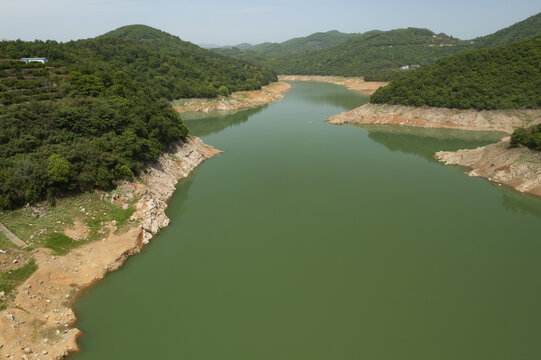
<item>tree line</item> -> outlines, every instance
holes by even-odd
[[[17,207],[47,198],[52,201],[59,196],[97,188],[104,189],[112,187],[116,179],[131,178],[140,172],[148,162],[155,161],[170,145],[186,138],[188,131],[177,112],[172,109],[168,100],[181,97],[211,97],[228,94],[232,91],[256,89],[276,79],[275,73],[257,66],[218,55],[155,29],[143,26],[132,26],[119,29],[98,38],[62,43],[51,41],[0,41],[0,76],[0,205],[2,209]],[[14,63],[7,60],[22,57],[46,57],[51,61],[45,65]],[[44,88],[55,89],[53,98],[42,98]]]

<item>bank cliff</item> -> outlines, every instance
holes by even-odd
[[[481,111],[440,108],[416,107],[397,105],[365,104],[365,105],[343,113],[329,117],[327,121],[333,124],[343,124],[347,123],[358,124],[381,124],[413,126],[431,128],[443,128],[476,131],[494,131],[512,133],[515,128],[541,123],[541,110],[485,110]]]
[[[460,165],[471,169],[468,173],[469,176],[477,176],[486,178],[491,181],[511,187],[518,191],[538,196],[541,196],[541,152],[532,150],[524,147],[511,148],[509,143],[510,137],[505,137],[497,143],[473,149],[459,150],[455,152],[442,151],[435,154],[434,157],[445,164],[450,165]]]
[[[76,316],[72,308],[74,302],[82,291],[104,277],[106,273],[118,269],[130,255],[138,253],[160,229],[168,225],[170,220],[165,214],[167,202],[173,193],[179,180],[188,176],[192,170],[205,160],[221,152],[206,145],[198,138],[191,138],[187,142],[178,144],[173,151],[163,154],[157,163],[149,167],[141,176],[140,182],[122,184],[117,188],[118,194],[126,198],[137,198],[135,205],[136,211],[132,217],[130,225],[125,228],[117,229],[114,222],[109,224],[111,232],[105,239],[80,246],[63,256],[54,256],[50,249],[40,248],[33,250],[33,256],[38,268],[16,291],[16,297],[0,315],[0,357],[8,359],[61,359],[69,354],[78,350],[77,339],[81,334],[80,330],[74,327]]]
[[[353,77],[331,76],[305,75],[279,75],[279,81],[300,81],[321,82],[325,82],[334,84],[344,86],[350,90],[357,91],[361,91],[369,95],[373,94],[375,91],[381,87],[386,86],[389,82],[366,82],[363,78]]]
[[[234,111],[258,107],[278,100],[284,97],[283,93],[287,92],[292,87],[288,84],[280,81],[274,82],[262,87],[260,90],[235,92],[228,96],[222,96],[215,98],[204,98],[180,99],[173,102],[173,108],[180,113],[195,112],[203,112],[205,113],[217,111]]]

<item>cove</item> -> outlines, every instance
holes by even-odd
[[[322,120],[365,103],[368,98],[332,84],[294,82],[286,98],[262,108],[232,114],[185,121],[195,136],[226,152],[208,161],[178,185],[167,212],[173,223],[161,232],[142,253],[129,259],[121,270],[111,274],[84,295],[77,304],[78,326],[86,334],[80,340],[82,351],[73,359],[147,359],[226,360],[433,359],[541,359],[541,280],[541,200],[465,175],[461,169],[445,166],[432,159],[433,152],[480,146],[495,141],[499,134],[387,127],[332,126]]]

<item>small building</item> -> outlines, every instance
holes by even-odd
[[[20,60],[25,62],[27,64],[31,62],[38,62],[44,64],[48,62],[49,61],[45,58],[21,58]]]

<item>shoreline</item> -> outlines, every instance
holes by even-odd
[[[420,108],[398,105],[376,104],[366,104],[353,110],[329,117],[326,121],[334,125],[349,124],[368,124],[405,126],[473,131],[492,131],[510,134],[517,128],[529,126],[541,123],[541,109],[533,110],[466,110],[424,107]],[[531,150],[525,147],[510,148],[509,137],[504,137],[499,142],[474,149],[465,149],[454,152],[441,151],[434,154],[435,158],[446,165],[458,165],[470,168],[468,175],[473,176],[483,177],[500,185],[505,185],[521,192],[541,197],[541,152]]]
[[[522,146],[515,148],[510,147],[510,137],[505,137],[498,142],[473,149],[464,149],[456,151],[441,151],[434,154],[434,158],[446,165],[457,165],[469,168],[467,175],[473,177],[482,177],[499,185],[504,185],[514,189],[519,192],[541,197],[541,152],[532,150]]]
[[[371,124],[411,126],[431,128],[453,129],[475,131],[491,131],[504,132],[510,134],[518,127],[534,125],[541,122],[541,110],[467,110],[442,108],[414,107],[399,105],[375,104],[370,103],[349,111],[329,117],[326,121],[332,124]]]
[[[179,114],[194,112],[201,112],[206,113],[218,111],[223,111],[225,112],[243,110],[258,107],[275,101],[284,98],[283,93],[287,92],[292,87],[287,83],[279,81],[263,86],[260,90],[248,91],[243,91],[235,92],[226,97],[222,96],[215,98],[200,98],[180,99],[172,102],[172,106]]]
[[[170,219],[164,214],[169,200],[175,190],[178,181],[188,176],[199,164],[222,152],[204,144],[199,138],[194,137],[183,143],[176,145],[174,151],[162,154],[157,163],[147,168],[141,176],[142,181],[134,183],[125,182],[117,187],[118,191],[139,198],[135,205],[136,211],[132,216],[134,223],[118,231],[114,223],[108,225],[112,230],[106,238],[80,246],[61,256],[54,256],[52,250],[45,248],[38,248],[31,252],[39,268],[16,289],[15,299],[11,301],[7,309],[0,312],[0,357],[10,359],[61,359],[79,350],[77,339],[83,333],[74,326],[77,319],[72,306],[82,292],[95,284],[107,274],[120,268],[129,256],[139,253],[159,231],[170,223]]]
[[[390,82],[380,82],[366,81],[360,77],[325,76],[313,75],[279,75],[278,77],[279,81],[297,81],[320,82],[325,82],[343,86],[353,91],[360,91],[368,95],[372,95],[375,91],[381,87],[385,86]]]

